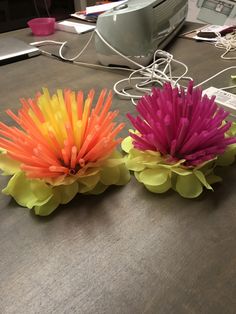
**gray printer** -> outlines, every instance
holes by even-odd
[[[188,9],[188,0],[130,0],[98,16],[96,29],[99,33],[110,45],[123,54],[141,65],[147,65],[152,61],[154,53],[156,49],[161,49],[175,36],[182,26],[186,18]],[[95,46],[98,59],[102,65],[112,65],[127,66],[132,68],[136,67],[131,63],[117,54],[102,41],[100,37],[96,33],[95,40]]]

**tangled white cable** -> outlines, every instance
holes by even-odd
[[[189,68],[184,63],[174,59],[173,55],[163,50],[158,49],[154,54],[153,62],[146,67],[138,63],[125,55],[109,44],[96,29],[89,38],[87,42],[80,52],[72,58],[66,58],[62,53],[63,48],[66,46],[67,42],[58,42],[50,40],[46,40],[44,41],[31,43],[31,45],[40,46],[46,44],[60,44],[59,52],[59,56],[45,51],[41,49],[41,51],[45,54],[56,57],[64,61],[69,61],[75,64],[97,68],[102,68],[110,70],[122,70],[131,72],[129,76],[116,82],[113,87],[114,92],[121,97],[126,99],[130,99],[135,106],[135,102],[142,97],[144,93],[150,93],[153,86],[161,86],[166,82],[170,82],[172,86],[180,86],[180,81],[187,80],[194,80],[190,77],[186,76]],[[131,63],[134,64],[137,69],[135,70],[117,66],[118,67],[112,67],[78,61],[76,61],[84,52],[90,43],[94,35],[94,32],[98,35],[101,40],[112,50],[117,54]],[[224,59],[236,59],[236,57],[234,58],[224,57],[228,52],[236,50],[236,33],[231,34],[229,39],[228,33],[227,38],[217,34],[218,38],[216,45],[217,48],[224,48],[227,50],[220,56]],[[235,65],[230,67],[226,68],[196,85],[194,86],[199,86],[203,85],[224,72],[229,70],[236,69]],[[181,74],[177,76],[173,76],[173,64],[178,65],[181,70]],[[228,89],[236,87],[233,86],[224,87],[220,89]]]
[[[192,78],[185,76],[188,71],[188,67],[183,63],[177,60],[169,53],[165,51],[159,49],[155,51],[153,61],[150,65],[146,66],[146,67],[138,63],[125,55],[109,44],[96,28],[95,31],[99,38],[112,50],[117,54],[131,63],[135,65],[138,69],[132,71],[130,75],[126,78],[119,81],[115,83],[113,88],[116,94],[124,98],[130,99],[135,105],[135,100],[141,98],[143,95],[143,93],[150,92],[152,87],[157,85],[162,86],[166,82],[170,82],[174,86],[178,86],[180,80],[191,80]],[[177,77],[172,75],[172,67],[173,63],[175,63],[182,66],[183,70],[183,73]],[[127,92],[131,90],[133,92]]]
[[[135,99],[138,99],[142,97],[144,93],[150,92],[153,86],[162,86],[166,82],[170,82],[174,86],[179,86],[179,81],[184,79],[191,80],[191,78],[185,76],[188,71],[188,67],[183,63],[177,60],[175,60],[171,54],[165,51],[161,50],[156,50],[153,63],[145,67],[143,67],[137,70],[133,70],[131,74],[127,78],[120,80],[116,82],[113,88],[114,90],[119,96],[132,99],[133,104]],[[176,77],[172,75],[173,69],[172,69],[174,63],[182,66],[183,70],[182,74]],[[132,92],[128,92],[128,90],[132,90]]]
[[[221,57],[223,59],[231,60],[236,59],[236,55],[235,57],[227,57],[226,55],[230,52],[236,51],[236,32],[231,32],[233,33],[226,34],[225,36],[221,36],[221,34],[216,32],[217,38],[215,45],[216,48],[224,49],[225,50]]]

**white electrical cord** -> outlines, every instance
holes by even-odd
[[[229,57],[225,56],[230,52],[232,52],[236,51],[236,32],[231,32],[233,33],[226,34],[225,36],[221,36],[221,34],[216,32],[217,38],[215,45],[216,48],[223,49],[225,50],[223,54],[221,56],[222,59],[230,60],[234,60],[236,59],[236,55],[235,57]]]
[[[80,52],[75,56],[71,58],[66,58],[62,53],[64,47],[65,47],[68,41],[60,42],[49,40],[31,43],[31,45],[40,46],[46,44],[56,44],[61,45],[59,49],[59,56],[43,50],[41,50],[44,54],[55,57],[64,61],[70,62],[74,64],[102,69],[115,70],[122,70],[132,72],[128,77],[116,82],[113,87],[115,93],[123,98],[131,100],[134,105],[135,101],[143,96],[144,93],[151,92],[152,87],[157,85],[161,86],[166,82],[170,82],[172,86],[180,86],[180,81],[185,80],[192,80],[192,78],[187,76],[188,68],[185,64],[177,60],[168,52],[158,49],[154,54],[153,62],[149,66],[144,66],[126,56],[108,43],[99,32],[96,28],[92,33],[87,42]],[[138,69],[135,70],[122,67],[112,67],[95,64],[87,63],[79,61],[74,61],[77,59],[83,54],[91,42],[95,31],[101,40],[112,50],[121,57],[132,64]],[[203,85],[226,71],[233,69],[236,69],[236,66],[231,66],[213,75],[195,86],[197,87]],[[172,65],[175,64],[180,65],[183,69],[182,74],[178,76],[172,76]],[[223,87],[224,90],[236,87],[236,85],[233,86]],[[235,37],[235,45],[234,49],[236,50],[236,34]],[[232,42],[231,44],[231,52],[232,50]]]
[[[68,42],[64,42],[61,46],[59,50],[59,55],[63,60],[68,61],[74,61],[80,57],[86,49],[90,43],[94,35],[94,32],[92,32],[91,37],[90,35],[89,39],[81,51],[76,55],[72,58],[67,58],[63,56],[62,51],[65,46],[67,43]]]
[[[43,50],[40,48],[41,46],[51,44],[60,45],[64,47],[65,47],[68,42],[66,41],[63,42],[51,40],[42,40],[44,41],[39,41],[30,43],[30,45],[39,47],[40,51],[44,54],[53,57],[55,57],[63,61],[66,61],[73,62],[73,65],[74,64],[91,67],[100,69],[113,70],[119,70],[131,72],[134,70],[128,68],[118,67],[113,66],[113,67],[96,64],[89,63],[78,61],[73,61],[65,57],[61,54],[62,55],[57,55],[47,51]],[[84,52],[85,48],[82,48],[83,52]],[[79,54],[81,57],[82,51]],[[88,43],[86,43],[86,48],[88,45]]]
[[[138,63],[134,61],[128,57],[124,55],[108,43],[106,40],[100,33],[96,28],[95,31],[98,36],[108,47],[119,55],[123,57],[125,59],[139,68],[144,68],[143,66]]]
[[[112,50],[121,57],[138,67],[138,69],[133,71],[128,78],[122,79],[115,83],[113,88],[116,94],[123,98],[131,99],[134,104],[136,99],[140,99],[143,95],[143,93],[151,92],[151,88],[157,85],[162,86],[166,82],[170,82],[174,86],[179,86],[178,82],[182,79],[186,79],[191,80],[191,78],[185,76],[188,71],[188,67],[183,63],[177,60],[175,60],[171,54],[165,51],[158,49],[154,54],[154,60],[149,66],[144,66],[129,58],[113,47],[107,42],[96,28],[95,32],[104,43]],[[172,63],[176,63],[184,68],[183,73],[177,78],[172,76]],[[131,89],[134,92],[126,92]],[[126,85],[122,87],[119,85]]]
[[[51,44],[61,45],[66,43],[67,42],[63,42],[51,40],[42,40],[44,41],[39,41],[30,43],[30,45],[35,46],[40,46],[44,45]]]
[[[218,76],[227,71],[234,69],[236,69],[236,66],[233,66],[226,68],[218,72],[212,76],[201,82],[194,86],[196,87],[201,86],[213,79]],[[222,87],[218,89],[228,89],[236,87],[235,84],[234,86]]]

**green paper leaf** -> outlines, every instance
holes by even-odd
[[[171,167],[176,167],[174,168],[181,167],[181,165],[183,165],[186,160],[185,159],[181,159],[179,160],[175,162],[174,161],[172,165],[171,163]]]
[[[232,122],[232,124],[230,128],[226,133],[228,136],[235,136],[236,134],[236,123],[234,122]],[[235,145],[234,143],[233,145]]]
[[[146,185],[155,186],[164,184],[167,180],[168,180],[170,172],[168,169],[162,168],[158,168],[154,169],[147,169],[143,171],[139,174],[139,177],[140,181]]]
[[[117,183],[120,177],[120,171],[118,167],[115,167],[111,168],[103,168],[101,171],[101,177],[100,179],[103,184],[108,185],[116,184]]]
[[[126,153],[130,153],[129,152],[133,147],[132,141],[133,141],[131,137],[129,136],[127,137],[122,141],[121,146],[122,150],[126,152]]]
[[[209,184],[214,184],[215,183],[222,182],[222,178],[216,175],[212,174],[211,174],[207,176],[207,180]]]
[[[115,167],[125,163],[125,157],[123,157],[123,155],[118,151],[114,151],[110,156],[109,158],[104,161],[106,162],[103,162],[102,167]]]
[[[78,192],[78,184],[79,183],[75,182],[70,185],[63,185],[54,187],[53,190],[54,197],[58,200],[60,204],[66,204],[73,199]]]
[[[118,185],[123,185],[127,184],[130,180],[130,173],[126,166],[123,164],[119,166],[119,169],[120,173],[118,181],[114,184]]]
[[[125,163],[125,158],[123,157],[121,158],[110,158],[101,166],[106,167],[116,167],[120,165]]]
[[[52,213],[60,204],[60,203],[56,196],[54,195],[46,204],[39,206],[35,206],[34,209],[35,214],[41,216],[46,216]]]
[[[145,153],[142,151],[138,150],[134,148],[131,148],[129,152],[128,158],[131,159],[138,157],[141,159],[139,160],[142,160],[148,156],[148,153],[147,155],[145,151]]]
[[[129,170],[134,171],[141,171],[145,169],[145,165],[142,162],[142,158],[140,157],[135,157],[137,158],[130,159],[126,159],[126,165]]]
[[[3,172],[3,175],[12,175],[19,171],[20,171],[20,164],[19,162],[12,159],[5,153],[1,153],[0,156],[0,168]]]
[[[70,184],[76,180],[76,178],[72,178],[72,175],[71,177],[70,175],[69,180],[67,180],[66,174],[64,175],[60,175],[59,177],[53,178],[47,178],[47,183],[52,186],[57,186],[63,184]],[[70,182],[71,180],[72,179],[72,182]]]
[[[235,136],[236,134],[236,123],[234,122],[233,121],[229,131],[231,135],[231,136]]]
[[[178,176],[177,178],[175,190],[182,196],[186,198],[194,198],[198,196],[202,193],[203,188],[201,183],[198,179],[194,174],[190,174],[192,175],[182,176]]]
[[[100,178],[100,174],[98,173],[94,174],[96,175],[86,176],[82,177],[78,179],[79,187],[78,189],[79,193],[85,193],[91,190],[95,187],[98,182]]]
[[[100,182],[97,183],[97,184],[92,190],[88,191],[87,195],[88,194],[98,195],[104,192],[108,187],[108,186]]]
[[[140,151],[136,149],[132,148],[129,152],[129,154],[126,158],[126,164],[128,169],[134,171],[141,171],[145,169],[146,168],[157,168],[162,160],[161,156],[160,156],[159,152],[144,151]],[[163,165],[163,167],[172,167],[168,165],[167,165]]]
[[[195,167],[194,169],[197,170],[201,171],[205,176],[213,172],[214,169],[216,165],[216,161],[217,157],[216,157],[212,159],[204,162],[201,164]]]
[[[129,154],[129,158],[131,159],[137,157],[139,157],[142,162],[147,163],[155,163],[155,164],[159,163],[163,161],[163,159],[160,154],[159,152],[149,151],[151,150],[145,151],[138,150],[133,148],[133,149],[130,150]]]
[[[150,191],[154,193],[163,193],[167,191],[171,188],[171,179],[169,176],[168,179],[162,184],[154,186],[150,185],[145,185],[146,188]]]
[[[24,173],[20,171],[13,176],[9,181],[7,187],[3,189],[3,193],[10,195],[15,199],[17,203],[23,206],[27,207],[31,209],[35,206],[39,206],[44,204],[48,202],[53,195],[52,188],[44,182],[40,180],[33,180],[26,178]]]
[[[194,170],[193,172],[197,177],[202,184],[208,189],[213,190],[213,189],[209,183],[207,181],[205,176],[202,172],[198,170]]]
[[[34,207],[35,214],[44,216],[48,215],[57,208],[59,204],[65,204],[72,200],[78,192],[78,183],[76,182],[70,185],[64,185],[52,187],[41,180],[28,179],[23,172],[18,172],[11,178],[7,186],[3,191],[3,193],[10,195],[15,199],[17,203],[21,205],[30,209]]]
[[[46,216],[50,214],[61,204],[66,204],[72,200],[78,192],[78,184],[79,183],[75,182],[70,185],[65,185],[57,186],[53,187],[53,195],[51,199],[49,201],[44,204],[40,206],[35,206],[34,209],[36,215],[45,216]]]
[[[178,167],[172,167],[171,170],[172,171],[177,174],[183,176],[189,175],[192,174],[192,170],[182,168]]]
[[[236,152],[235,153],[235,148],[233,145],[232,147],[228,147],[228,148],[222,155],[218,156],[217,161],[216,159],[216,164],[220,166],[227,166],[232,164],[235,160],[235,156]]]
[[[134,175],[137,180],[137,181],[141,183],[140,178],[140,172],[134,172]]]

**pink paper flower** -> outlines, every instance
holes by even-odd
[[[136,149],[144,151],[148,150],[160,152],[163,157],[170,161],[185,160],[184,166],[195,166],[212,159],[219,155],[224,153],[228,145],[236,142],[236,137],[228,137],[224,134],[231,128],[231,123],[223,120],[230,114],[215,104],[215,96],[209,99],[205,94],[203,97],[201,89],[197,88],[193,89],[193,82],[190,82],[186,91],[182,88],[173,88],[169,83],[164,85],[162,89],[153,88],[151,95],[146,95],[138,102],[137,106],[138,116],[134,117],[130,114],[127,115],[133,125],[139,133],[129,133],[133,140],[133,144]]]

